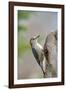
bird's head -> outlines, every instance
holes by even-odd
[[[30,39],[30,45],[32,46],[37,40],[40,36],[40,35],[36,36],[35,36]]]

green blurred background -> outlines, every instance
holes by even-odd
[[[18,79],[22,79],[37,78],[43,78],[43,75],[40,67],[37,63],[32,53],[30,43],[30,38],[34,36],[38,36],[36,35],[40,34],[40,39],[39,37],[38,42],[42,45],[44,45],[45,39],[49,32],[50,33],[52,31],[56,30],[57,28],[57,13],[55,12],[45,12],[37,11],[39,12],[35,11],[28,11],[18,10],[18,72],[17,70],[18,74]]]

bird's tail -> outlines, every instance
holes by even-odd
[[[41,68],[43,73],[43,77],[45,78],[45,70],[44,72],[43,68]]]
[[[40,63],[40,67],[41,67],[43,74],[44,79],[46,74],[45,72],[46,66],[46,61],[45,56],[43,62]]]

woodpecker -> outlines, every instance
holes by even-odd
[[[32,52],[37,62],[41,68],[44,76],[45,76],[45,72],[43,68],[43,64],[44,56],[44,51],[42,46],[38,43],[38,38],[41,36],[39,35],[35,37],[33,37],[30,39],[30,43],[32,50]]]

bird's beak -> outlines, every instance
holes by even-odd
[[[34,38],[35,39],[36,39],[40,37],[40,35],[39,35]]]

